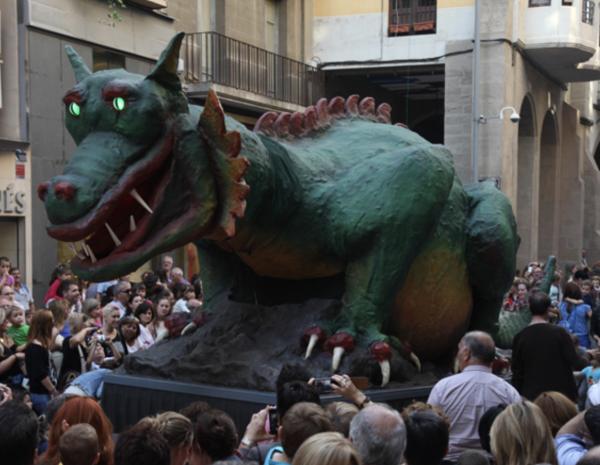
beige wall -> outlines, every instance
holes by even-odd
[[[23,201],[24,207],[22,212],[18,212],[14,205],[11,212],[4,211],[5,200],[2,196],[0,208],[0,218],[18,221],[19,238],[12,237],[17,229],[9,223],[3,222],[0,232],[0,255],[7,254],[14,264],[18,263],[29,287],[31,288],[32,282],[32,202],[30,154],[29,150],[24,145],[23,148],[27,154],[27,163],[25,163],[25,176],[22,180],[15,177],[15,171],[16,159],[14,150],[0,149],[0,192],[4,193],[10,185],[12,193],[24,193]]]
[[[29,4],[30,25],[47,31],[144,57],[156,59],[174,33],[179,31],[192,32],[196,30],[197,10],[197,2],[187,0],[169,0],[166,12],[172,19],[162,17],[158,14],[139,9],[131,5],[124,9],[117,9],[123,20],[115,22],[108,18],[106,2],[93,0],[24,0]]]
[[[216,10],[215,14],[224,16],[216,19],[214,26],[218,30],[218,24],[224,24],[224,34],[237,40],[301,61],[305,61],[311,58],[312,46],[313,0],[220,0],[225,5],[211,6]]]
[[[21,134],[20,129],[20,101],[18,40],[17,19],[17,6],[15,0],[0,0],[1,24],[1,38],[2,54],[1,77],[2,107],[0,113],[0,139],[21,140],[27,136]]]

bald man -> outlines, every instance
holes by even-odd
[[[478,431],[479,422],[484,413],[490,408],[501,404],[508,404],[519,402],[521,398],[517,390],[507,382],[491,373],[491,366],[495,356],[495,344],[490,335],[484,332],[475,331],[465,334],[458,346],[457,360],[460,373],[440,380],[433,388],[428,399],[428,403],[442,408],[450,420],[450,436],[448,453],[445,458],[445,462],[456,462],[461,453],[466,450],[483,450],[480,443]]]

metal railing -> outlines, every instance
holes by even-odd
[[[250,92],[274,99],[304,106],[310,105],[324,95],[324,82],[323,73],[316,68],[306,64],[231,38],[216,32],[186,33],[183,46],[184,78],[187,83],[200,83],[204,82],[215,83]]]

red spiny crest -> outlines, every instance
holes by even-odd
[[[287,113],[267,112],[259,118],[254,127],[254,131],[268,136],[289,139],[304,137],[329,128],[337,119],[348,118],[356,118],[365,119],[385,124],[391,124],[391,106],[387,103],[382,103],[377,107],[373,97],[366,97],[359,101],[359,95],[352,95],[345,99],[339,96],[335,97],[330,100],[323,98],[318,101],[316,105],[307,107],[304,112]],[[401,123],[396,123],[400,126],[407,127]]]
[[[204,109],[200,117],[199,126],[207,144],[212,148],[211,153],[218,175],[218,187],[223,205],[218,222],[218,230],[216,234],[223,238],[235,236],[236,219],[244,216],[246,205],[246,197],[250,189],[244,179],[244,175],[249,165],[248,159],[240,155],[241,141],[239,131],[227,131],[224,118],[224,112],[215,93],[212,89],[208,93]]]

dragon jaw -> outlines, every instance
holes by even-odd
[[[114,185],[107,189],[94,207],[86,214],[71,222],[48,226],[49,235],[59,240],[72,243],[77,256],[71,262],[74,271],[81,277],[97,281],[112,278],[132,271],[157,254],[182,245],[202,235],[211,229],[211,221],[214,211],[213,195],[206,195],[202,200],[174,174],[177,160],[173,153],[173,137],[170,131],[147,151],[146,155],[126,170]],[[187,191],[185,209],[177,210],[169,200],[180,195]],[[47,208],[52,206],[51,199],[46,199]]]

